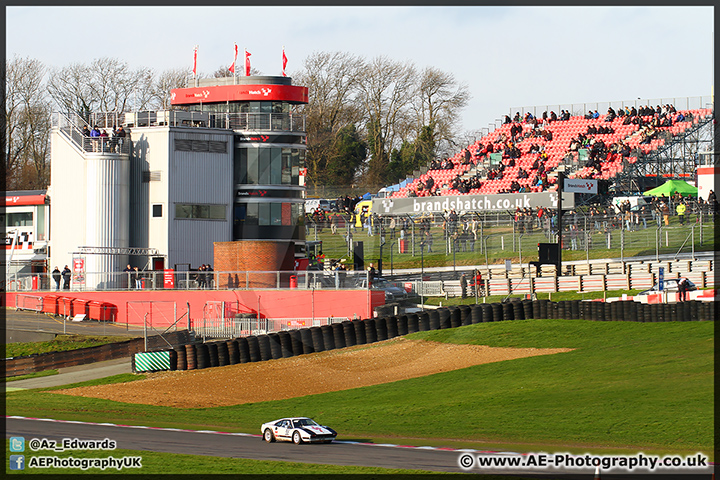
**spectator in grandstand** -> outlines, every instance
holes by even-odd
[[[553,111],[550,112],[549,123],[559,120],[557,114]]]
[[[505,115],[503,124],[507,124],[511,123],[511,118],[507,115]]]
[[[625,115],[626,117],[626,111],[627,107],[626,106],[624,110],[621,106],[621,108],[619,108],[617,112],[617,115],[619,118],[623,118]]]
[[[611,107],[609,107],[607,113],[605,117],[605,122],[612,122],[616,117],[617,116],[615,110]]]
[[[590,109],[587,114],[586,113],[584,117],[586,120],[590,120],[593,119],[593,113]]]
[[[515,116],[513,118],[513,122],[519,122],[521,121],[521,117],[519,113],[520,112],[516,112]]]
[[[629,116],[632,117],[634,117],[638,115],[638,112],[635,106],[633,106],[630,110]]]

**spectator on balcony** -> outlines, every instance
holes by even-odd
[[[84,125],[82,130],[83,136],[88,137],[92,136],[91,135],[91,132],[87,125]]]

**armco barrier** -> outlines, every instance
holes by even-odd
[[[135,353],[142,352],[145,348],[145,342],[141,337],[129,340],[92,347],[60,352],[52,352],[30,356],[10,358],[1,361],[4,368],[6,377],[22,375],[47,370],[87,364],[103,361],[129,357]],[[158,336],[147,337],[147,347],[149,351],[164,349],[186,344],[190,342],[191,338],[186,330],[164,334],[164,340]]]

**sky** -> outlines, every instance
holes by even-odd
[[[231,65],[236,42],[242,59],[244,49],[251,53],[252,66],[266,75],[281,75],[283,45],[288,59],[287,75],[301,69],[304,59],[313,52],[349,52],[370,59],[383,55],[393,60],[412,61],[419,70],[431,66],[453,75],[458,82],[466,84],[472,98],[462,113],[459,131],[479,130],[521,107],[710,96],[714,86],[714,9],[710,6],[674,7],[647,6],[611,7],[366,6],[340,7],[159,6],[155,7],[15,6],[6,8],[6,59],[15,56],[35,58],[52,67],[64,67],[74,63],[88,64],[100,57],[118,58],[134,68],[149,67],[157,72],[182,66],[191,71],[193,46],[198,45],[198,70],[209,75],[222,65]]]

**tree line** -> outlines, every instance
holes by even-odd
[[[468,87],[458,82],[453,75],[433,67],[419,68],[409,61],[396,61],[383,56],[368,59],[346,52],[315,52],[306,58],[300,70],[291,74],[294,84],[309,87],[309,104],[298,107],[297,112],[306,115],[307,145],[306,163],[307,173],[306,183],[310,189],[320,186],[347,188],[351,186],[373,189],[397,182],[435,158],[451,155],[468,142],[457,133],[460,113],[470,99]],[[15,57],[6,61],[5,98],[4,106],[5,126],[2,135],[2,149],[5,159],[3,178],[7,190],[44,189],[49,183],[51,112],[76,113],[86,118],[93,112],[122,112],[170,108],[170,90],[190,86],[192,78],[188,69],[176,68],[159,72],[143,67],[134,69],[121,60],[103,57],[86,64],[78,63],[56,68],[50,67],[35,59]],[[200,78],[230,76],[225,65],[208,75],[199,74]],[[252,75],[263,74],[253,68]]]

